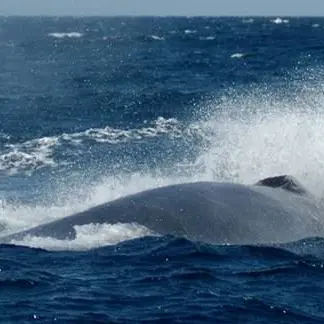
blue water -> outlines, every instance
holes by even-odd
[[[200,180],[252,183],[264,177],[279,174],[292,174],[319,198],[323,198],[324,158],[323,64],[324,52],[324,19],[320,18],[143,18],[47,18],[1,17],[0,26],[0,222],[3,235],[34,226],[131,193],[168,184]],[[83,323],[171,322],[268,323],[322,323],[324,319],[324,254],[322,238],[311,238],[278,246],[215,246],[168,237],[151,237],[145,228],[125,225],[88,225],[77,228],[77,239],[70,241],[30,237],[18,245],[0,246],[0,322]]]

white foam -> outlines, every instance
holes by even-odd
[[[276,24],[284,24],[282,23],[287,24],[289,23],[289,20],[287,19],[283,19],[279,17],[278,17],[275,19],[270,21]]]
[[[60,32],[55,32],[53,33],[49,33],[48,36],[56,38],[81,38],[83,35],[83,33],[77,32],[64,32],[58,33]]]
[[[27,246],[36,248],[40,248],[53,251],[68,250],[79,251],[97,248],[104,246],[114,245],[124,241],[142,237],[156,235],[146,228],[146,227],[131,223],[127,224],[122,224],[118,223],[113,225],[105,224],[91,224],[80,226],[75,226],[76,232],[76,238],[73,240],[59,240],[47,237],[26,236],[23,240],[13,240],[11,244],[23,246]]]
[[[55,166],[56,164],[52,156],[53,149],[54,149],[58,142],[58,139],[54,137],[43,137],[45,138],[36,139],[16,144],[8,144],[5,146],[6,150],[0,153],[0,170],[6,171],[10,174],[15,174],[20,171],[25,171],[26,173],[30,173],[41,168],[45,166]]]
[[[199,40],[204,40],[208,41],[215,40],[215,36],[203,36],[199,38],[201,39]]]
[[[108,126],[104,128],[92,128],[82,132],[70,134],[64,134],[59,138],[65,141],[78,144],[86,138],[88,140],[92,140],[98,143],[106,143],[115,144],[124,142],[136,139],[137,140],[145,138],[153,137],[164,134],[167,134],[173,137],[181,136],[181,127],[179,122],[175,118],[166,119],[162,117],[158,117],[155,121],[152,122],[151,126],[133,129],[128,129],[126,130],[114,128]]]
[[[54,158],[54,154],[56,149],[63,145],[69,145],[69,149],[73,151],[73,147],[77,150],[82,143],[92,141],[95,143],[102,143],[115,144],[124,143],[128,141],[144,139],[164,135],[174,138],[182,136],[184,131],[183,127],[179,121],[173,118],[167,119],[159,117],[149,125],[140,128],[128,129],[121,129],[113,128],[108,126],[103,128],[92,128],[81,132],[73,133],[64,133],[57,136],[38,138],[21,143],[5,145],[5,150],[0,153],[0,170],[6,172],[11,175],[23,172],[30,174],[35,171],[45,167],[55,167],[59,164]],[[61,166],[66,162],[60,161]]]
[[[159,36],[155,35],[151,35],[150,37],[154,40],[159,40],[160,41],[164,40],[164,37]]]
[[[320,25],[316,23],[317,24],[312,24],[312,27],[315,28],[319,28],[320,26]]]
[[[11,136],[8,134],[0,131],[0,139],[3,140],[10,140]]]
[[[197,33],[197,30],[186,29],[184,32],[186,34],[193,34]]]
[[[64,187],[62,191],[62,202],[54,201],[52,206],[42,206],[41,203],[36,206],[32,206],[3,201],[0,211],[0,223],[5,226],[5,230],[1,232],[1,235],[7,235],[31,228],[41,224],[47,223],[81,211],[105,202],[109,201],[144,190],[158,187],[174,183],[184,182],[185,178],[159,177],[148,174],[134,174],[127,176],[121,174],[117,176],[104,177],[101,182],[94,185],[87,186],[80,184],[79,187],[72,186],[70,189],[66,188],[66,183],[61,183]],[[90,249],[102,246],[116,244],[123,241],[154,234],[145,227],[135,224],[90,224],[82,226],[76,226],[77,237],[73,240],[59,240],[48,237],[43,238],[31,236],[26,237],[20,241],[11,241],[12,244],[36,247],[52,250],[79,250]],[[69,197],[66,197],[68,191]]]
[[[231,58],[243,58],[244,56],[244,54],[242,53],[235,53],[231,55]]]

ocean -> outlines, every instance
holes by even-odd
[[[129,194],[170,184],[198,181],[222,181],[251,184],[263,178],[280,174],[292,174],[315,196],[322,198],[324,194],[324,83],[324,19],[289,17],[82,17],[0,17],[0,218],[1,236],[45,223]],[[131,224],[90,224],[76,228],[77,238],[71,241],[27,236],[19,245],[0,245],[0,323],[324,323],[324,239],[311,237],[301,241],[273,246],[243,245],[211,245],[168,236],[152,236],[145,228]]]

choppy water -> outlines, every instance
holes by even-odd
[[[1,17],[0,25],[0,218],[4,233],[16,231],[65,216],[88,207],[131,193],[168,184],[199,180],[221,180],[250,183],[267,176],[286,173],[294,175],[315,195],[322,197],[324,168],[323,87],[324,19],[318,18],[73,18],[26,18]],[[313,238],[278,247],[212,246],[166,237],[148,237],[148,230],[135,225],[85,225],[77,229],[78,235],[75,241],[59,241],[48,238],[30,238],[23,246],[2,246],[0,250],[0,319],[4,322],[120,322],[218,322],[321,323],[323,319],[323,239]]]

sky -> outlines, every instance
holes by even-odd
[[[250,16],[255,15],[280,16],[324,16],[324,0],[0,0],[0,15],[41,15],[62,16],[66,15],[71,16],[102,15],[106,16],[117,15],[155,15],[162,16],[167,15],[182,16],[209,15],[213,16],[230,15]]]

